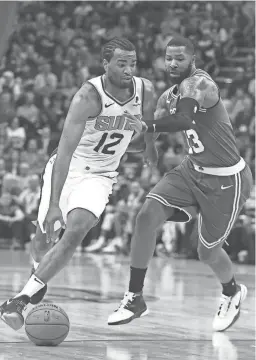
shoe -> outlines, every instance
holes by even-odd
[[[26,306],[29,304],[30,300],[29,296],[25,295],[20,295],[22,296],[8,300],[0,306],[0,311],[1,313],[0,318],[8,325],[14,330],[19,330],[24,324],[24,318],[22,312],[26,310]]]
[[[126,292],[122,301],[118,309],[116,310],[109,316],[108,321],[108,325],[117,325],[126,324],[137,318],[147,315],[149,312],[146,305],[145,301],[144,301],[142,293],[135,294],[135,293],[130,292]]]
[[[236,322],[240,315],[241,304],[245,300],[247,293],[247,289],[245,285],[241,284],[237,286],[237,291],[234,295],[230,297],[223,294],[221,296],[220,303],[218,311],[215,316],[213,323],[213,331],[223,331],[227,329],[231,326]]]
[[[36,305],[40,303],[43,299],[47,291],[47,284],[45,284],[45,286],[36,293],[30,298],[30,302],[32,305]],[[30,277],[31,276],[33,275],[35,271],[34,267],[32,267],[31,273]]]

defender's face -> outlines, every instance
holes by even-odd
[[[173,82],[173,83],[180,84],[185,78],[189,76],[193,65],[195,60],[194,55],[188,53],[185,46],[169,46],[171,47],[167,47],[166,51],[165,60],[165,66],[166,70],[170,77]]]
[[[135,51],[125,51],[120,49],[116,49],[113,56],[110,61],[104,60],[103,64],[106,72],[106,75],[113,84],[118,87],[123,88],[128,88],[131,86],[132,80],[136,70],[136,63],[137,59]]]

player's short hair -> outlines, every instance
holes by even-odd
[[[185,46],[187,51],[193,55],[195,54],[195,50],[194,46],[192,42],[189,38],[186,38],[181,35],[176,35],[169,41],[166,47],[177,46]]]
[[[135,46],[128,40],[124,38],[115,37],[104,45],[102,51],[102,59],[107,59],[105,60],[110,61],[113,56],[115,50],[118,49],[124,50],[127,51],[136,51]]]

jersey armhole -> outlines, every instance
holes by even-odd
[[[100,103],[100,109],[99,114],[98,114],[94,116],[90,116],[87,118],[91,119],[94,119],[101,115],[103,108],[103,103],[101,95],[95,85],[93,84],[89,81],[87,82],[94,88],[97,95],[98,99]]]

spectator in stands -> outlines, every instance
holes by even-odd
[[[2,193],[2,187],[4,178],[6,174],[6,171],[5,160],[0,158],[0,193]]]
[[[20,121],[18,117],[14,117],[9,126],[8,125],[6,129],[7,139],[8,143],[10,143],[12,148],[15,149],[19,150],[23,149],[25,143],[26,137],[25,128],[20,125]]]
[[[0,79],[0,94],[4,90],[8,92],[12,93],[15,81],[14,80],[14,73],[11,71],[5,71]]]
[[[0,198],[0,229],[1,237],[10,238],[11,242],[11,248],[15,250],[19,250],[23,248],[21,241],[22,237],[22,222],[24,218],[24,214],[21,210],[14,202],[11,195],[5,192]]]
[[[51,130],[49,126],[45,126],[47,127],[43,127],[40,131],[39,129],[39,133],[41,136],[40,140],[41,144],[41,149],[44,154],[49,154],[49,151],[48,151],[51,140]]]
[[[6,168],[7,172],[12,174],[17,176],[19,167],[20,159],[20,152],[17,150],[11,147],[9,152],[5,154]]]
[[[33,175],[29,177],[28,183],[28,187],[23,190],[19,196],[15,197],[15,201],[21,208],[24,214],[23,229],[23,242],[22,246],[24,247],[25,242],[29,241],[35,230],[35,226],[32,223],[32,221],[36,220],[40,197],[40,183],[38,175]]]
[[[61,76],[60,86],[61,88],[61,92],[64,96],[66,98],[70,101],[73,97],[76,92],[77,92],[78,88],[75,83],[75,78],[73,74],[72,73],[72,69],[69,62],[67,61],[63,61],[64,69]]]
[[[53,94],[56,90],[58,82],[57,77],[54,73],[51,72],[51,67],[49,63],[47,63],[41,66],[39,74],[36,76],[35,81],[34,88],[36,93],[43,96],[49,96]]]
[[[15,107],[13,103],[12,95],[10,92],[4,91],[3,91],[0,96],[0,125],[7,124],[16,116]]]
[[[164,148],[164,152],[163,156],[161,160],[162,166],[163,166],[165,171],[169,171],[171,170],[179,164],[182,160],[184,156],[185,145],[184,140],[184,139],[181,134],[169,134],[165,137]]]
[[[19,166],[18,177],[21,189],[21,191],[22,191],[27,188],[28,188],[30,176],[32,176],[29,173],[30,169],[29,168],[29,164],[25,162],[21,162]]]
[[[21,154],[20,159],[22,162],[26,162],[28,163],[30,168],[30,172],[34,171],[33,170],[33,166],[36,165],[37,165],[38,157],[38,151],[39,149],[38,144],[36,139],[30,139],[27,144],[27,150],[23,151]]]
[[[60,23],[60,27],[58,36],[58,40],[61,45],[66,49],[75,35],[75,31],[71,28],[69,26],[70,18],[63,18]]]
[[[35,104],[35,96],[33,92],[30,91],[26,93],[25,98],[25,103],[17,108],[17,116],[22,118],[26,120],[28,122],[34,125],[38,122],[39,118],[39,110]]]
[[[251,98],[245,91],[242,87],[238,87],[234,95],[231,100],[233,104],[232,103],[233,106],[230,113],[229,113],[231,121],[235,124],[237,120],[239,115],[241,115],[244,111],[249,112],[251,112],[252,108],[252,100]]]
[[[125,250],[126,251],[127,242],[126,233],[126,229],[129,218],[129,212],[128,199],[130,191],[130,186],[126,184],[120,185],[120,193],[122,198],[118,201],[115,207],[115,215],[113,219],[114,235],[113,240],[112,238],[107,246],[103,248],[102,253],[114,253]]]

